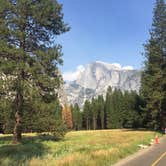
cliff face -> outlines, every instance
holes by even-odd
[[[93,63],[89,64],[85,67],[85,70],[80,72],[75,81],[69,82],[67,82],[64,86],[64,90],[66,93],[68,102],[72,104],[77,103],[82,107],[85,101],[85,100],[89,100],[101,94],[105,95],[107,90],[108,86],[110,86],[114,89],[117,88],[122,90],[122,91],[126,90],[130,91],[133,90],[138,92],[140,87],[141,72],[130,68],[123,68],[118,66],[114,64],[110,64],[98,61]]]

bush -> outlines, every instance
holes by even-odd
[[[64,122],[57,122],[59,123],[55,125],[55,129],[52,131],[52,135],[53,135],[55,139],[62,139],[65,135],[67,132],[68,131],[67,126]]]
[[[56,121],[56,125],[55,123],[54,128],[53,126],[49,132],[47,132],[39,133],[39,137],[46,140],[59,140],[63,138],[67,132],[68,131],[67,126],[65,123],[59,120],[60,121]]]

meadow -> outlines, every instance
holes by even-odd
[[[149,144],[150,140],[155,137],[157,133],[152,131],[128,130],[97,130],[93,131],[92,130],[88,131],[75,131],[67,133],[67,134],[63,140],[55,141],[52,140],[48,137],[42,137],[35,134],[23,134],[23,143],[21,144],[13,145],[11,141],[12,139],[12,135],[0,135],[0,165],[5,166],[102,166],[109,166],[115,163],[121,159],[139,150],[138,144]]]

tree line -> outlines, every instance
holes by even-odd
[[[84,129],[99,129],[122,128],[124,127],[129,128],[146,127],[157,130],[166,127],[166,4],[164,0],[157,0],[154,9],[154,13],[152,27],[150,31],[150,38],[145,45],[145,50],[144,54],[145,58],[144,68],[142,73],[141,86],[139,95],[134,92],[122,92],[116,88],[114,91],[109,87],[105,98],[101,95],[95,98],[90,101],[86,101],[81,112],[78,103],[70,107],[66,106],[62,109],[58,101],[57,92],[62,83],[62,79],[57,66],[62,63],[62,58],[61,46],[55,42],[56,36],[67,32],[70,28],[63,20],[62,5],[55,0],[5,0],[1,0],[0,11],[0,129],[7,133],[13,133],[13,143],[21,142],[22,138],[22,132],[29,132],[33,131],[37,132],[48,131],[57,134],[63,133],[65,129],[64,121],[68,128],[77,130]]]
[[[74,130],[79,130],[84,129],[89,130],[94,129],[92,130],[101,129],[107,129],[128,128],[134,128],[145,127],[145,112],[141,109],[144,107],[145,103],[143,99],[135,91],[127,92],[129,91],[122,92],[121,90],[117,89],[113,91],[111,87],[109,87],[107,91],[105,99],[102,95],[100,95],[96,98],[94,98],[90,101],[86,100],[82,109],[79,108],[78,104],[71,105],[72,119],[67,119],[72,122],[73,126],[72,126]]]

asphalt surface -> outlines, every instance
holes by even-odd
[[[141,150],[135,154],[130,156],[126,158],[121,160],[121,161],[114,165],[115,166],[166,166],[166,135],[165,135],[159,140],[159,144],[155,144],[145,149]]]

